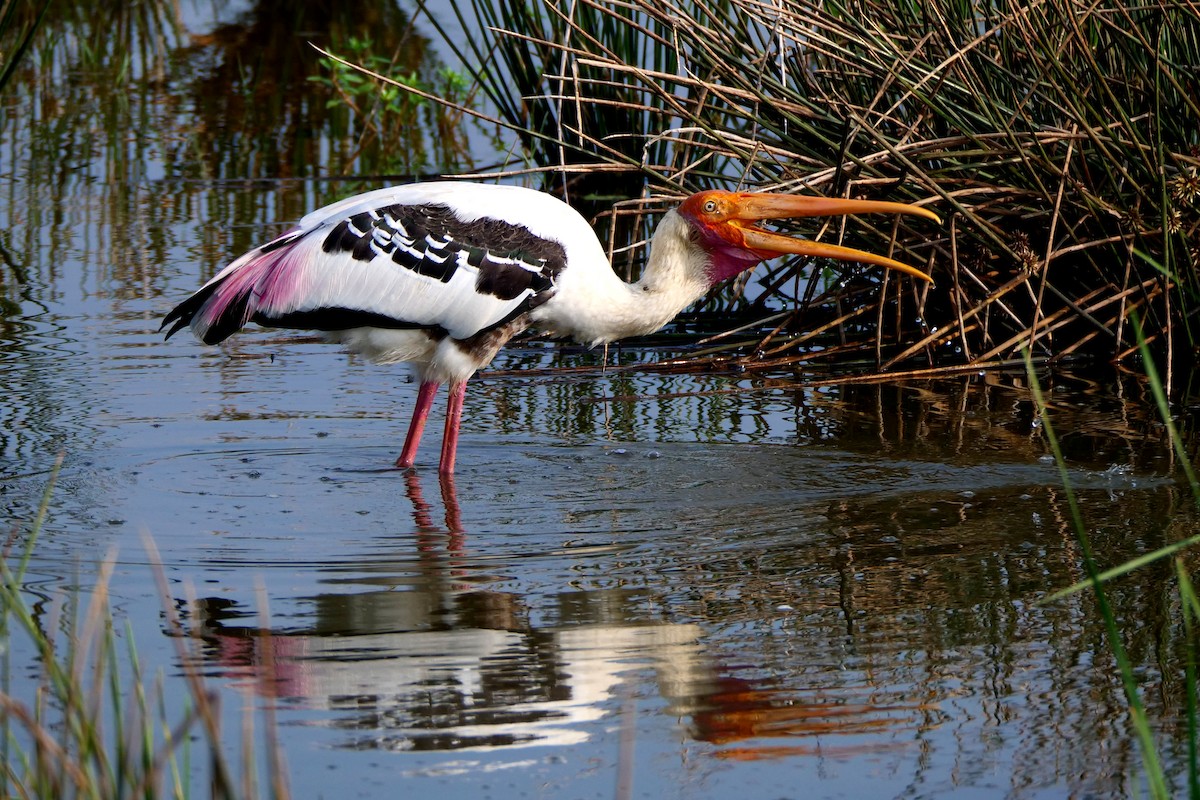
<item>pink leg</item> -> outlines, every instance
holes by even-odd
[[[451,384],[449,394],[439,473],[443,475],[454,473],[458,437],[460,430],[461,416],[466,387],[466,381]]]
[[[431,407],[439,386],[436,382],[427,381],[421,383],[413,413],[412,419],[401,454],[395,463],[396,467],[405,468],[413,466],[420,441]]]

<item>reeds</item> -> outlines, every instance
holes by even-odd
[[[1117,665],[1129,710],[1130,720],[1141,749],[1142,761],[1151,794],[1157,800],[1167,800],[1170,796],[1165,772],[1159,758],[1133,666],[1123,644],[1116,615],[1104,589],[1098,564],[1071,483],[1069,471],[1052,422],[1032,361],[1027,358],[1027,372],[1046,440],[1054,456],[1069,508],[1071,524],[1079,544],[1084,569],[1088,577],[1087,583],[1095,593],[1100,614],[1105,626],[1109,647]]]
[[[1077,591],[1091,590],[1095,595],[1100,616],[1105,626],[1109,648],[1116,663],[1128,706],[1130,724],[1139,744],[1144,775],[1151,797],[1165,799],[1174,796],[1169,775],[1160,758],[1154,734],[1142,700],[1139,678],[1122,640],[1116,612],[1105,589],[1105,582],[1165,557],[1172,557],[1184,641],[1183,654],[1185,707],[1179,711],[1186,724],[1187,744],[1185,755],[1187,774],[1187,797],[1200,800],[1200,696],[1197,691],[1197,647],[1200,617],[1200,602],[1182,551],[1200,544],[1200,535],[1191,536],[1106,570],[1101,570],[1072,487],[1066,459],[1057,439],[1050,409],[1041,391],[1039,377],[1026,351],[1027,374],[1045,437],[1057,465],[1070,513],[1070,522],[1079,546],[1086,580],[1047,596],[1042,602],[1051,603]],[[1155,367],[1139,322],[1135,316],[1133,326],[1141,357],[1146,368],[1146,378],[1157,404],[1169,445],[1179,457],[1179,468],[1190,486],[1196,503],[1200,505],[1200,487],[1188,453],[1175,425],[1161,378]]]
[[[195,796],[196,774],[206,774],[210,796],[217,798],[289,797],[289,791],[273,729],[267,737],[267,778],[260,788],[252,769],[254,749],[249,728],[243,731],[245,763],[240,781],[226,754],[217,693],[206,686],[202,676],[188,658],[181,658],[189,691],[183,709],[169,697],[162,674],[150,681],[144,673],[130,626],[118,631],[108,605],[108,588],[115,561],[111,556],[102,562],[86,609],[79,605],[80,594],[37,611],[26,600],[21,586],[48,507],[61,456],[53,471],[37,515],[23,536],[13,532],[0,559],[0,638],[3,648],[0,688],[0,797],[121,799]],[[40,669],[36,690],[30,697],[18,697],[12,688],[12,639],[24,634],[37,652]],[[186,639],[168,597],[164,594],[167,624],[179,648]],[[202,748],[191,743],[198,738],[205,742]],[[14,547],[18,538],[24,540],[19,550]]]
[[[609,240],[617,260],[635,271],[647,223],[640,216],[666,203],[645,199],[731,185],[921,202],[948,218],[941,231],[921,222],[858,220],[847,226],[818,231],[928,267],[938,280],[931,292],[876,273],[837,278],[804,262],[760,268],[757,283],[716,294],[703,308],[736,317],[738,325],[782,311],[789,313],[718,358],[754,368],[769,349],[772,365],[868,359],[876,367],[990,365],[1012,360],[1025,347],[1041,360],[1086,354],[1120,362],[1138,351],[1125,320],[1137,308],[1153,348],[1177,357],[1199,342],[1195,314],[1200,293],[1200,101],[1193,88],[1200,56],[1200,8],[1184,0],[1069,2],[763,2],[759,0],[577,0],[573,3],[472,0],[474,19],[461,10],[466,42],[449,39],[536,167],[558,175],[549,185],[578,203],[629,196],[608,219],[624,220]],[[822,326],[837,346],[816,351],[798,333]]]

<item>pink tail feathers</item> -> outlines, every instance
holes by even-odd
[[[189,324],[197,338],[207,344],[218,343],[242,328],[257,315],[270,316],[285,313],[297,306],[303,292],[303,248],[298,247],[303,232],[297,230],[280,237],[267,245],[244,255],[231,264],[215,278],[169,313],[164,320],[162,328],[174,322],[166,338]]]

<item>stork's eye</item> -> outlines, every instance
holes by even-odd
[[[712,214],[717,212],[718,204],[713,200],[709,200],[705,202],[703,209],[707,213]]]

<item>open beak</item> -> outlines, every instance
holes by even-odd
[[[932,278],[923,271],[887,257],[847,247],[801,239],[765,230],[752,224],[764,220],[804,217],[863,214],[868,213],[895,213],[922,216],[940,224],[940,218],[928,209],[903,203],[764,193],[740,193],[733,200],[734,212],[726,221],[740,232],[744,246],[767,257],[783,254],[794,254],[871,264],[889,268],[932,283]]]

